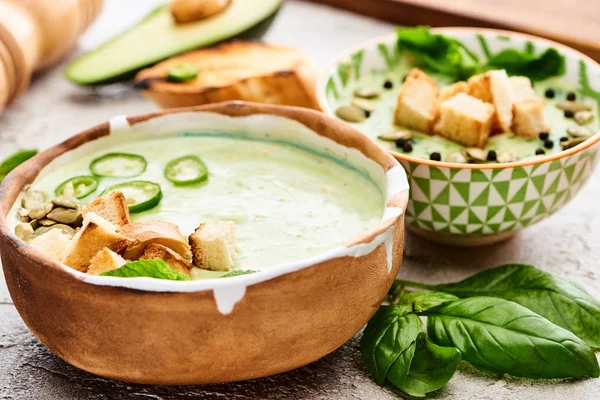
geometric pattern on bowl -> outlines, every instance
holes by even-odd
[[[437,167],[399,160],[410,176],[411,198],[405,216],[406,222],[410,225],[424,230],[450,234],[469,235],[482,235],[497,234],[512,231],[535,223],[554,213],[574,196],[593,172],[598,161],[599,143],[584,151],[565,158],[546,163],[513,168],[497,169],[469,169]]]

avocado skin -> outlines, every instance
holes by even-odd
[[[65,68],[64,73],[66,78],[73,83],[83,86],[100,86],[132,80],[140,70],[154,65],[159,62],[185,52],[208,46],[200,46],[188,49],[180,53],[165,52],[165,57],[156,60],[150,63],[144,64],[137,67],[115,75],[109,78],[95,81],[85,81],[81,80],[70,72],[72,67],[80,60],[93,54],[97,50],[106,46],[110,45],[113,41],[117,40],[124,34],[134,30],[157,14],[163,12],[169,12],[168,5],[159,5],[152,10],[137,23],[119,34],[94,50],[84,53],[69,63]],[[212,43],[209,46],[215,45],[219,43],[237,39],[250,40],[259,40],[265,35],[281,9],[281,1],[278,7],[269,15],[258,23],[242,32],[220,41]]]

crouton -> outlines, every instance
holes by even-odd
[[[202,223],[189,238],[193,255],[193,261],[194,265],[200,268],[216,271],[229,271],[235,268],[237,252],[235,226],[234,221],[217,221],[213,222]]]
[[[513,115],[512,114],[512,94],[508,76],[505,70],[494,70],[471,77],[468,81],[469,89],[468,94],[481,100],[484,102],[491,103],[495,108],[496,113],[494,118],[492,130],[497,133],[510,132]]]
[[[108,195],[96,198],[85,207],[82,212],[83,216],[85,217],[87,213],[93,212],[113,224],[120,227],[131,222],[130,215],[126,199],[122,192],[118,191],[112,191]]]
[[[71,236],[65,233],[60,229],[50,229],[49,231],[31,240],[30,244],[57,262],[63,262],[71,243]]]
[[[169,248],[181,256],[186,260],[191,260],[192,255],[189,244],[176,225],[163,221],[147,221],[143,222],[137,222],[125,225],[121,229],[123,234],[132,241],[124,254],[125,258],[131,260],[137,260],[142,254],[145,248],[152,244],[159,244]]]
[[[440,108],[440,118],[435,127],[437,133],[451,140],[469,147],[484,147],[490,134],[494,116],[494,107],[490,104],[463,93],[459,93],[452,98],[441,103]]]
[[[460,81],[445,87],[441,88],[439,94],[438,99],[440,103],[453,97],[459,93],[467,93],[469,89],[469,85],[465,81]]]
[[[526,100],[536,99],[537,97],[533,89],[531,81],[529,78],[522,76],[514,76],[509,78],[509,82],[511,87],[512,97],[513,103]]]
[[[423,132],[432,133],[434,122],[438,114],[438,104],[437,95],[438,89],[437,82],[419,69],[414,68],[407,77],[398,94],[396,108],[394,114],[394,123],[400,125],[418,130]]]
[[[95,275],[100,275],[101,273],[118,269],[126,263],[126,260],[118,254],[106,247],[105,247],[96,254],[91,260],[88,268],[87,273]]]
[[[193,266],[191,263],[169,248],[159,244],[149,244],[144,250],[139,259],[152,259],[159,258],[163,260],[173,269],[189,277],[190,275],[190,271]]]
[[[537,138],[540,132],[544,131],[548,132],[552,129],[546,122],[544,118],[544,102],[539,99],[531,99],[514,103],[514,117],[512,130],[516,135],[529,138]]]
[[[83,224],[80,230],[74,237],[65,258],[64,263],[73,268],[83,272],[87,271],[91,260],[98,252],[106,247],[117,253],[122,253],[130,243],[129,239],[117,231],[117,227],[98,215],[92,212],[88,212],[84,219]]]

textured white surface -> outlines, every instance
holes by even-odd
[[[0,399],[39,399],[44,400],[73,399],[152,399],[157,400],[196,399],[393,399],[403,396],[389,387],[379,387],[370,380],[360,360],[357,337],[332,354],[308,366],[277,376],[247,382],[199,387],[148,387],[101,379],[70,366],[47,351],[26,328],[12,305],[4,284],[0,277]],[[524,231],[508,242],[480,249],[457,249],[433,245],[408,234],[401,274],[403,278],[435,283],[458,280],[484,268],[511,262],[531,263],[579,282],[597,296],[600,292],[600,247],[597,243],[600,231],[597,203],[600,198],[600,175],[597,170],[595,176],[575,200],[554,216],[538,225]],[[65,139],[73,133],[116,115],[141,113],[155,109],[154,105],[141,99],[137,93],[122,86],[115,86],[97,91],[78,88],[67,83],[62,76],[63,67],[59,66],[38,76],[29,92],[0,116],[0,158],[21,147],[46,147]],[[298,46],[312,55],[323,68],[341,52],[355,43],[390,32],[391,25],[310,3],[288,0],[267,36],[268,41]],[[557,399],[597,399],[600,392],[600,380],[571,381],[558,384],[482,375],[463,365],[447,387],[431,397],[438,399],[540,400]],[[142,0],[106,0],[107,7],[101,19],[82,41],[82,46],[93,46],[143,14],[156,1]]]

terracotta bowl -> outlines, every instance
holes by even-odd
[[[406,214],[407,227],[418,234],[441,243],[463,246],[475,246],[488,244],[509,238],[522,228],[535,224],[555,213],[577,194],[581,187],[591,176],[600,157],[600,132],[576,147],[559,153],[535,157],[508,164],[462,164],[433,161],[412,156],[397,149],[394,143],[380,141],[375,138],[383,132],[363,131],[366,135],[374,139],[398,159],[409,175],[411,190],[409,205]],[[596,108],[596,119],[600,113],[600,65],[589,57],[564,45],[534,36],[513,32],[479,28],[437,28],[433,30],[454,38],[483,60],[489,52],[493,54],[507,48],[532,48],[538,53],[552,46],[565,56],[566,70],[560,79],[573,85],[581,98]],[[395,33],[360,44],[340,57],[322,76],[317,88],[318,101],[323,111],[333,116],[337,107],[343,105],[338,93],[362,75],[371,71],[401,80],[404,73],[400,70],[404,56],[398,50]],[[377,110],[369,117],[377,119]]]
[[[15,305],[26,324],[45,346],[70,364],[103,377],[145,384],[202,384],[235,381],[272,375],[303,366],[335,350],[352,337],[375,313],[400,269],[404,239],[404,213],[408,200],[408,184],[404,171],[390,155],[349,126],[317,112],[304,109],[232,102],[130,117],[119,117],[84,131],[36,156],[9,174],[0,187],[0,250],[6,282]],[[87,275],[52,261],[13,235],[5,218],[26,184],[30,183],[49,162],[64,153],[109,134],[112,130],[144,132],[179,129],[183,132],[211,132],[211,119],[228,121],[242,130],[230,132],[241,135],[246,122],[286,127],[292,124],[328,142],[322,150],[327,152],[333,149],[354,154],[376,168],[386,200],[380,222],[353,240],[316,257],[278,266],[252,274],[230,278],[180,282],[141,278],[119,278]]]

